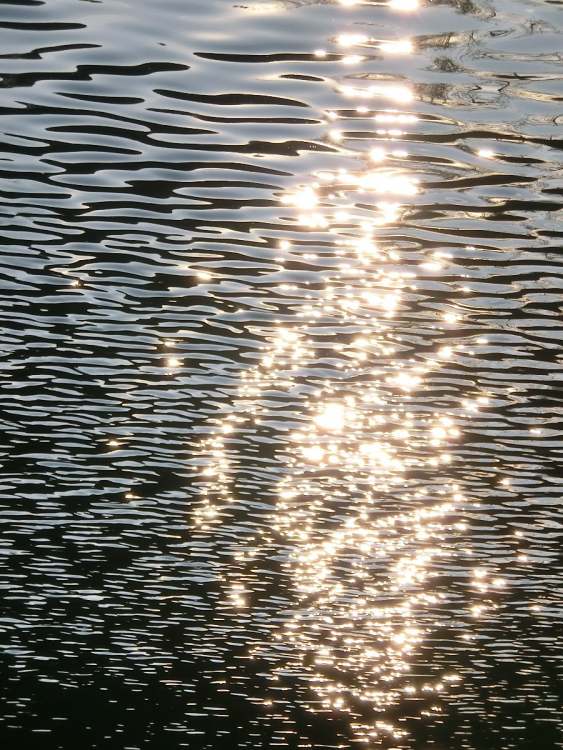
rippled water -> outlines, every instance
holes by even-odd
[[[121,1],[16,0],[0,4],[2,279],[2,488],[1,733],[4,745],[49,748],[383,748],[502,750],[563,748],[560,696],[563,660],[561,528],[561,226],[562,25],[560,1],[521,0],[358,3],[326,0],[205,0]]]

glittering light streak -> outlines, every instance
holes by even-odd
[[[292,592],[294,607],[282,617],[273,637],[248,649],[252,658],[263,656],[271,666],[271,680],[281,679],[296,662],[314,697],[306,703],[309,710],[347,714],[355,738],[369,744],[384,736],[400,741],[405,731],[387,719],[387,712],[409,697],[442,694],[458,682],[460,676],[447,672],[431,683],[411,675],[411,661],[429,634],[426,610],[440,605],[448,595],[432,586],[439,566],[457,551],[454,538],[467,530],[463,516],[469,502],[458,483],[446,474],[462,432],[457,422],[487,405],[486,396],[467,397],[457,409],[442,411],[429,404],[424,392],[430,376],[464,351],[463,345],[440,345],[422,361],[403,358],[392,322],[406,305],[405,294],[414,288],[412,266],[404,265],[398,248],[378,239],[379,228],[400,221],[404,207],[395,198],[411,198],[421,192],[420,183],[392,160],[407,159],[407,151],[387,145],[371,148],[368,168],[355,172],[349,169],[322,170],[308,184],[294,187],[279,198],[303,228],[322,232],[333,242],[335,267],[321,289],[301,297],[293,323],[276,326],[258,363],[244,372],[228,412],[210,423],[210,435],[200,443],[201,497],[194,518],[196,528],[205,532],[217,524],[237,501],[231,458],[242,430],[255,429],[268,417],[267,392],[291,392],[306,369],[329,357],[332,371],[309,388],[297,428],[286,434],[277,455],[284,468],[276,489],[276,503],[265,532],[258,530],[249,543],[235,554],[237,562],[248,564],[277,545],[288,591]],[[471,616],[478,618],[495,606],[492,594],[507,582],[482,564],[472,571],[471,584],[479,599],[472,605]],[[361,88],[344,84],[339,90],[347,99],[388,98],[401,105],[415,101],[411,88],[391,82]],[[234,573],[224,573],[225,606],[243,612],[253,609],[253,590]],[[364,106],[360,113],[381,124],[413,124],[417,115],[401,111],[379,112],[372,117]],[[446,253],[436,251],[418,265],[423,272],[439,274],[449,262]],[[342,34],[335,42],[345,48],[370,43],[363,34]],[[410,54],[410,41],[381,42],[382,52]],[[437,324],[448,331],[463,321],[457,311],[448,310]],[[370,218],[355,207],[367,192],[377,197]],[[390,9],[412,12],[419,5],[413,0],[389,0]],[[278,252],[298,254],[297,244],[281,239]],[[346,134],[334,126],[327,134],[333,142],[343,141]],[[329,344],[317,331],[342,331]],[[439,706],[424,704],[421,713],[439,713]],[[284,295],[298,288],[287,282],[279,287]],[[315,260],[317,254],[302,252],[302,260]],[[327,120],[334,124],[339,114],[329,111]],[[314,56],[324,58],[328,52],[318,49]]]

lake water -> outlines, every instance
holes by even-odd
[[[1,241],[1,489],[0,736],[3,748],[156,750],[393,748],[397,750],[550,750],[563,747],[560,695],[563,669],[562,455],[562,176],[563,29],[561,0],[392,0],[388,3],[327,0],[7,0],[0,5]]]

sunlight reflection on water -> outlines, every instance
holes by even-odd
[[[239,548],[236,558],[249,565],[273,546],[278,547],[295,604],[271,639],[248,648],[248,658],[264,658],[271,666],[271,679],[279,679],[292,672],[296,661],[310,689],[308,710],[348,715],[354,739],[368,744],[384,736],[399,741],[407,733],[385,713],[409,697],[420,697],[420,715],[441,711],[432,698],[460,680],[456,673],[442,673],[430,681],[410,674],[412,655],[431,631],[428,618],[419,616],[448,595],[433,589],[439,561],[457,554],[456,536],[466,528],[465,518],[472,504],[448,473],[460,435],[458,418],[488,404],[485,394],[474,393],[452,410],[424,401],[425,378],[468,347],[464,345],[437,346],[422,365],[401,357],[401,338],[394,333],[393,319],[405,305],[405,292],[415,287],[415,272],[403,264],[399,247],[377,235],[383,227],[399,222],[407,199],[420,193],[419,181],[409,173],[400,129],[377,130],[369,156],[374,165],[357,171],[325,169],[281,196],[281,203],[290,209],[302,228],[319,231],[335,248],[335,265],[323,288],[302,304],[293,324],[279,325],[259,363],[245,373],[232,407],[201,446],[206,481],[194,522],[203,531],[209,531],[236,497],[231,484],[230,452],[235,447],[237,430],[268,418],[268,393],[294,390],[302,372],[330,354],[332,375],[321,378],[304,401],[300,427],[287,435],[278,456],[286,471],[278,486],[276,506],[265,533],[254,535]],[[411,89],[399,82],[336,84],[345,99],[386,100],[405,105],[415,101]],[[473,583],[480,600],[469,608],[475,618],[495,607],[494,593],[505,585],[503,579],[484,567],[473,570]],[[225,606],[243,610],[253,609],[253,591],[236,572],[224,571]],[[359,105],[357,111],[367,123],[413,126],[417,121],[416,113],[399,110],[372,111]],[[408,55],[414,50],[411,42],[400,38],[376,43],[381,53]],[[326,112],[329,139],[346,149],[346,133],[338,128],[339,114]],[[439,275],[448,259],[438,250],[418,264],[426,271]],[[366,35],[350,33],[337,36],[336,46],[348,48],[373,44]],[[450,328],[461,322],[458,313],[447,311],[438,326]],[[329,327],[343,334],[319,346],[318,333]],[[418,6],[414,1],[391,0],[392,10],[409,11]],[[287,258],[302,251],[286,239],[278,245]],[[369,201],[372,208],[369,219],[356,205]],[[349,66],[362,65],[360,55],[342,59]]]

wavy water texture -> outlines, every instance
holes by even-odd
[[[436,604],[467,618],[459,592],[435,592],[431,585],[445,559],[459,559],[467,551],[454,536],[468,525],[459,518],[467,501],[447,469],[453,458],[443,445],[460,435],[454,410],[437,410],[438,404],[424,396],[425,378],[467,347],[445,345],[427,355],[423,364],[403,355],[405,349],[391,322],[400,313],[405,290],[415,291],[414,272],[403,267],[396,244],[375,242],[387,224],[400,221],[405,206],[387,198],[407,199],[419,193],[418,182],[403,168],[409,152],[396,148],[400,129],[376,130],[382,136],[368,156],[376,165],[354,172],[344,169],[319,172],[310,183],[282,196],[281,203],[296,208],[299,224],[321,233],[321,241],[332,247],[334,269],[316,295],[307,295],[292,322],[279,328],[257,367],[243,373],[238,395],[201,449],[205,485],[194,517],[197,528],[206,531],[230,516],[227,511],[238,503],[229,453],[235,452],[240,429],[256,431],[274,415],[268,399],[273,392],[288,399],[300,379],[307,389],[300,428],[277,438],[276,459],[283,467],[274,510],[257,536],[234,532],[235,546],[227,565],[218,570],[227,609],[258,611],[253,600],[262,607],[259,580],[253,572],[267,558],[282,558],[280,589],[296,601],[280,631],[262,641],[249,640],[247,658],[260,658],[277,682],[298,674],[310,693],[301,703],[313,712],[332,712],[350,716],[351,741],[371,745],[387,739],[395,743],[407,736],[405,729],[387,720],[391,709],[400,715],[417,701],[419,716],[441,712],[434,696],[461,679],[455,672],[434,679],[411,673],[412,656],[441,623],[435,614]],[[414,99],[411,89],[403,85],[341,86],[346,97],[407,103]],[[480,616],[499,606],[484,592],[504,587],[506,581],[483,566],[472,568],[472,581],[482,598],[471,606],[472,615]],[[363,104],[355,110],[365,121],[397,125],[417,122],[416,114],[390,109],[374,114]],[[414,45],[408,40],[375,41],[377,49],[393,54],[411,54]],[[337,39],[338,47],[366,47],[374,42],[362,34],[342,34]],[[443,270],[446,254],[436,251],[421,268],[435,274]],[[461,402],[457,411],[468,414],[489,401],[484,394]],[[435,336],[459,323],[459,314],[447,309]],[[312,259],[319,257],[282,239],[279,250]],[[360,201],[376,199],[372,215],[356,211]],[[329,139],[344,144],[343,132],[331,127]],[[358,54],[341,58],[349,66],[364,63]],[[461,646],[473,636],[459,627]],[[327,120],[335,125],[340,115],[330,110]],[[487,345],[487,338],[476,337],[475,346]],[[310,373],[324,362],[322,375]],[[318,49],[316,56],[324,59],[328,52]],[[265,706],[279,703],[266,696]]]
[[[561,4],[552,0],[414,2],[166,0],[157,3],[14,0],[0,6],[1,213],[2,483],[0,504],[2,699],[0,734],[5,746],[143,748],[327,748],[357,746],[499,750],[563,747],[559,700],[561,673],[561,324]]]

